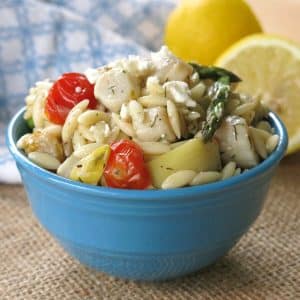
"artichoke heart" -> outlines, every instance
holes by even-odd
[[[70,179],[80,181],[84,183],[90,184],[97,185],[100,180],[110,153],[110,149],[109,145],[103,145],[95,150],[87,156],[81,159],[72,170],[70,174]]]

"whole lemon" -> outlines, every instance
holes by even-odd
[[[241,0],[182,0],[170,15],[167,22],[165,32],[165,43],[176,55],[187,61],[196,61],[203,64],[212,64],[219,55],[228,47],[238,40],[249,34],[261,32],[262,29],[257,19],[251,9],[245,1]]]

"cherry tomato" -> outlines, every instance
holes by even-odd
[[[145,164],[142,150],[137,144],[132,141],[128,140],[121,140],[116,142],[111,145],[111,151],[106,167],[104,171],[104,177],[107,185],[111,187],[119,188],[136,189],[144,189],[148,187],[151,183],[150,176]]]
[[[65,73],[55,82],[49,92],[48,96],[46,100],[45,108],[45,112],[49,120],[54,123],[63,125],[69,112],[75,105],[84,100],[88,98],[89,102],[88,108],[96,108],[97,102],[94,95],[94,86],[88,80],[85,75],[78,73]]]

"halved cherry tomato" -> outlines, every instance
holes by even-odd
[[[128,140],[121,140],[116,142],[111,145],[111,152],[104,171],[104,177],[107,185],[111,187],[119,188],[136,189],[144,189],[148,187],[151,183],[150,176],[145,164],[143,156],[143,151],[137,144],[132,141]]]
[[[94,95],[94,86],[88,80],[85,75],[78,73],[65,73],[55,82],[49,92],[48,96],[46,100],[45,108],[45,112],[49,120],[54,123],[59,124],[64,124],[66,118],[69,112],[75,105],[84,100],[88,98],[89,102],[88,108],[96,108],[97,102]]]

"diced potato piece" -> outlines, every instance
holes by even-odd
[[[150,174],[152,178],[152,182],[153,186],[157,188],[161,188],[162,182],[170,175],[180,170],[192,170],[196,172],[205,171],[218,171],[221,167],[221,163],[218,144],[215,142],[204,143],[201,139],[194,138],[172,150],[155,158],[147,163]]]

